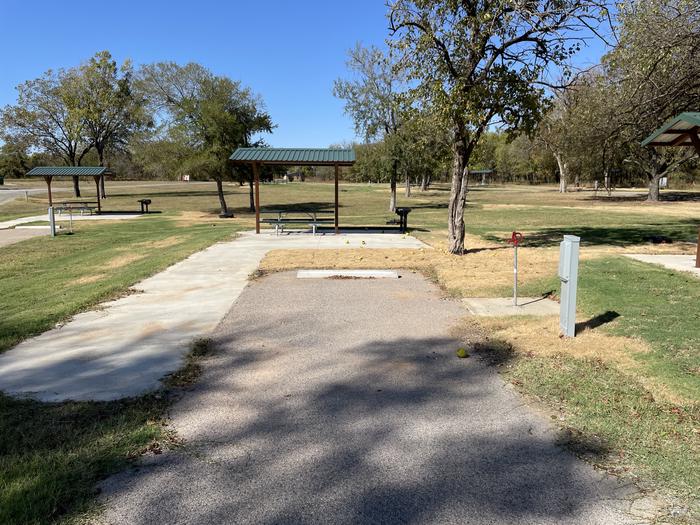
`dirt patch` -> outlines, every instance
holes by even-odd
[[[151,241],[146,242],[138,243],[132,246],[139,248],[144,247],[160,249],[174,246],[183,242],[183,238],[180,236],[171,236],[160,240],[151,242]]]
[[[99,274],[89,275],[78,278],[73,281],[73,284],[81,285],[96,282],[104,278],[106,275],[102,273]]]
[[[177,226],[182,227],[190,226],[198,224],[230,224],[233,219],[238,223],[249,224],[254,227],[254,220],[248,217],[244,218],[239,217],[226,219],[219,218],[217,214],[213,213],[197,211],[182,211],[177,218],[176,221]]]
[[[121,255],[112,259],[105,264],[105,268],[114,269],[122,267],[139,260],[144,258],[146,256],[144,255],[133,253]]]

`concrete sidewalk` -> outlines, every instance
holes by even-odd
[[[662,266],[669,269],[685,272],[693,274],[697,277],[700,277],[700,268],[695,267],[695,256],[691,255],[675,255],[663,254],[659,255],[641,254],[624,254],[628,257],[643,262]]]
[[[248,282],[248,278],[269,250],[289,248],[425,248],[423,243],[409,236],[385,234],[310,235],[306,234],[276,236],[272,234],[255,235],[247,232],[234,241],[216,244],[132,287],[139,292],[102,305],[96,310],[76,315],[70,322],[24,342],[0,356],[0,390],[15,395],[32,397],[43,401],[80,400],[109,400],[138,395],[159,388],[161,377],[180,368],[193,339],[208,335],[224,316]]]
[[[108,212],[100,214],[88,215],[73,214],[72,221],[98,220],[121,220],[132,219],[144,216],[139,213],[111,213]],[[13,228],[20,225],[35,222],[49,222],[48,212],[47,214],[31,216],[14,219],[8,221],[0,222],[0,230],[4,229]],[[70,216],[66,213],[62,214],[56,214],[56,222],[70,222]]]

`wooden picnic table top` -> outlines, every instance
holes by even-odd
[[[57,205],[61,206],[62,205],[88,205],[92,204],[96,205],[99,203],[96,201],[84,201],[80,200],[82,201],[62,201],[57,203]]]

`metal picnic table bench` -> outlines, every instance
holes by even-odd
[[[79,210],[81,215],[86,211],[92,214],[94,210],[98,209],[98,201],[63,201],[54,206],[54,209],[60,214],[64,211],[72,212]]]
[[[279,210],[262,210],[261,214],[273,215],[272,217],[261,219],[261,223],[271,224],[275,226],[275,233],[278,235],[283,232],[286,225],[295,224],[308,224],[312,229],[313,235],[316,235],[317,227],[334,222],[333,218],[321,218],[317,215],[326,215],[335,213],[331,210],[277,209]],[[296,215],[296,217],[290,217],[290,215]]]

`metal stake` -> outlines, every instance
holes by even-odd
[[[514,282],[513,301],[513,305],[517,307],[517,299],[518,277],[518,246],[516,242],[514,245]]]

